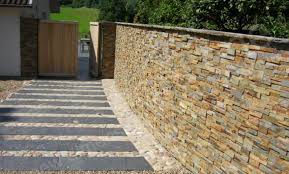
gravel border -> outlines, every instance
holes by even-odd
[[[126,171],[121,172],[113,171],[100,171],[96,172],[94,171],[52,171],[48,172],[36,171],[2,171],[4,172],[0,172],[0,174],[186,174],[185,172],[181,171],[169,171],[149,172],[133,172],[129,171],[125,172]]]
[[[111,79],[103,79],[102,82],[106,95],[111,106],[120,123],[126,132],[131,142],[135,145],[139,152],[141,156],[144,156],[147,161],[151,164],[155,171],[162,173],[191,173],[186,170],[161,144],[157,141],[147,128],[145,124],[130,108],[124,97],[116,85],[115,80]]]
[[[17,91],[30,82],[26,80],[0,80],[0,102],[1,102],[7,98],[13,93]]]

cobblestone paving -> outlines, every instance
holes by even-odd
[[[88,171],[153,171],[176,171],[183,172],[185,171],[179,163],[173,158],[169,154],[149,133],[145,128],[141,121],[132,113],[120,94],[114,86],[113,80],[95,81],[68,81],[38,80],[32,82],[0,104],[0,171],[47,171],[76,171],[81,170]]]

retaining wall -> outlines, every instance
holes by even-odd
[[[116,36],[116,50],[115,77],[117,84],[124,94],[130,106],[147,124],[157,139],[183,164],[194,173],[285,173],[289,171],[289,53],[289,40],[266,37],[211,31],[120,23],[117,23]]]

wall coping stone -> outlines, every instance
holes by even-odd
[[[281,38],[270,37],[258,35],[241,34],[241,33],[226,32],[213,30],[198,29],[179,27],[166,26],[156,25],[140,24],[132,23],[116,22],[117,25],[120,25],[133,27],[144,28],[167,31],[168,30],[179,32],[195,33],[193,34],[198,35],[199,35],[203,37],[208,38],[215,40],[222,41],[238,42],[245,43],[249,43],[253,45],[257,45],[267,47],[272,47],[280,49],[289,50],[289,39]]]
[[[90,25],[93,26],[98,26],[100,22],[90,22]]]
[[[90,22],[90,25],[93,26],[98,26],[100,24],[115,24],[115,25],[118,23],[106,21],[102,21],[100,22]]]

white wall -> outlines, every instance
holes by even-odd
[[[19,11],[18,9],[4,8],[0,8],[0,76],[20,76],[21,74],[21,68],[20,47],[20,22]]]

